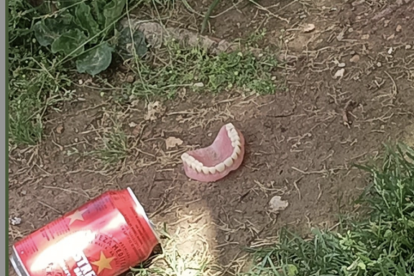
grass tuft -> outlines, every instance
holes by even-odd
[[[129,95],[141,97],[156,96],[162,96],[170,98],[174,97],[179,89],[186,88],[196,91],[206,91],[214,93],[218,93],[235,88],[241,89],[263,95],[266,94],[275,94],[277,87],[273,72],[279,65],[278,61],[273,55],[263,55],[257,58],[253,53],[247,52],[240,52],[222,53],[218,55],[212,55],[202,48],[192,47],[184,47],[175,42],[170,42],[166,46],[163,52],[159,53],[153,62],[149,62],[144,60],[134,60],[138,64],[133,66],[138,76],[136,80],[133,84],[128,84]]]
[[[312,238],[304,239],[284,228],[281,232],[278,244],[267,248],[253,249],[256,264],[246,275],[292,275],[320,276],[324,275],[365,276],[392,276],[414,275],[414,211],[414,150],[404,145],[399,145],[395,147],[388,147],[381,167],[374,165],[358,166],[370,173],[372,177],[372,182],[360,200],[368,210],[365,218],[357,221],[345,221],[345,226],[339,232],[327,231],[312,229]]]
[[[124,160],[128,157],[129,151],[128,138],[125,132],[124,132],[119,128],[114,128],[114,129],[104,134],[102,138],[102,144],[101,148],[97,150],[98,157],[103,163],[108,165],[113,164],[120,162]]]

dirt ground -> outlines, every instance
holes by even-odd
[[[9,228],[9,244],[107,190],[131,187],[156,225],[165,224],[180,242],[181,254],[198,255],[208,247],[219,275],[233,275],[243,267],[246,257],[245,247],[263,245],[273,242],[279,228],[287,224],[300,230],[309,226],[336,227],[338,213],[355,211],[351,201],[367,184],[366,175],[351,167],[353,163],[378,157],[383,142],[398,140],[413,143],[414,83],[414,1],[301,1],[267,1],[256,6],[243,1],[234,8],[210,22],[215,37],[230,39],[248,36],[256,30],[266,28],[267,32],[261,47],[272,45],[291,57],[284,73],[288,90],[269,96],[244,96],[236,91],[216,96],[194,94],[188,91],[180,92],[180,100],[160,102],[162,107],[154,120],[145,120],[149,109],[143,101],[115,109],[98,91],[82,87],[77,88],[77,100],[65,105],[62,113],[49,113],[46,125],[46,137],[39,146],[10,151],[9,172],[9,193],[10,217],[22,218],[21,224]],[[217,183],[204,184],[189,180],[184,174],[179,155],[191,148],[207,146],[211,143],[221,126],[231,121],[244,134],[247,144],[244,162],[239,169]],[[120,122],[129,136],[129,154],[124,163],[105,169],[91,152],[101,145],[101,136],[112,127],[112,121]],[[182,6],[176,20],[171,23],[192,29],[199,27],[201,21]],[[276,194],[289,202],[289,207],[277,215],[269,213],[268,202]],[[183,145],[167,149],[165,143],[167,137],[176,137],[183,141]],[[203,13],[208,5],[197,6],[198,1],[188,1],[194,9]],[[216,12],[224,11],[232,5],[223,0]],[[313,30],[305,33],[306,26]]]

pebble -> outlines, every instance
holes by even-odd
[[[410,45],[406,45],[405,48],[407,50],[411,49],[413,47]]]
[[[20,222],[22,221],[21,218],[17,217],[13,217],[12,219],[11,217],[11,224],[15,226],[16,226],[22,223]]]
[[[131,83],[133,83],[135,80],[134,76],[130,75],[129,74],[126,78],[126,82]]]
[[[401,24],[400,26],[399,24],[396,28],[396,32],[401,32],[402,28]]]
[[[337,71],[334,76],[335,79],[340,78],[342,78],[344,76],[345,70],[346,69],[341,69]]]
[[[358,55],[354,55],[350,60],[351,63],[355,63],[359,62],[360,58],[360,56]]]

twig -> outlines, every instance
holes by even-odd
[[[49,208],[54,211],[60,215],[62,215],[62,212],[45,203],[41,201],[38,201],[38,203],[44,206]]]
[[[393,95],[397,95],[398,91],[397,90],[397,86],[394,80],[391,76],[387,71],[384,71],[391,80],[393,85],[393,89],[392,93]]]

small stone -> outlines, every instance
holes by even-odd
[[[133,83],[135,80],[134,76],[130,75],[129,74],[126,78],[126,82],[131,83]]]
[[[401,32],[402,28],[401,24],[400,26],[399,24],[396,28],[396,32]]]
[[[350,33],[352,33],[354,31],[353,28],[349,28],[348,31]]]
[[[341,69],[337,71],[334,76],[335,79],[342,78],[344,76],[345,70],[346,69]]]
[[[393,48],[392,47],[388,50],[388,54],[391,55],[393,52]]]
[[[303,28],[303,32],[306,33],[312,32],[316,28],[314,24],[308,24]]]
[[[81,79],[80,78],[78,82],[80,86],[81,85],[83,84],[83,80]]]
[[[377,67],[381,67],[382,66],[381,62],[377,62],[376,66],[377,64]]]
[[[17,217],[13,217],[12,219],[11,217],[11,224],[15,226],[16,226],[22,223],[20,222],[22,221],[21,218]]]
[[[361,39],[364,40],[368,40],[370,36],[368,35],[370,34],[364,34],[366,35],[362,35]]]
[[[23,190],[20,192],[22,196],[25,196],[27,194],[26,190]]]
[[[386,38],[387,41],[391,40],[395,38],[395,35],[393,34]]]
[[[347,65],[344,63],[340,63],[339,62],[338,67],[343,68]]]
[[[137,126],[138,125],[134,122],[130,122],[129,125],[129,127],[133,128]]]
[[[64,127],[62,123],[61,125],[57,126],[56,129],[56,133],[60,134],[63,133],[64,129]]]
[[[273,196],[269,203],[269,211],[273,213],[278,213],[281,211],[285,210],[288,206],[288,201],[286,201],[282,200],[280,196]]]
[[[359,62],[360,58],[360,56],[358,55],[354,55],[350,60],[351,63],[355,63]]]
[[[405,48],[407,50],[411,49],[413,47],[410,45],[406,45]]]

